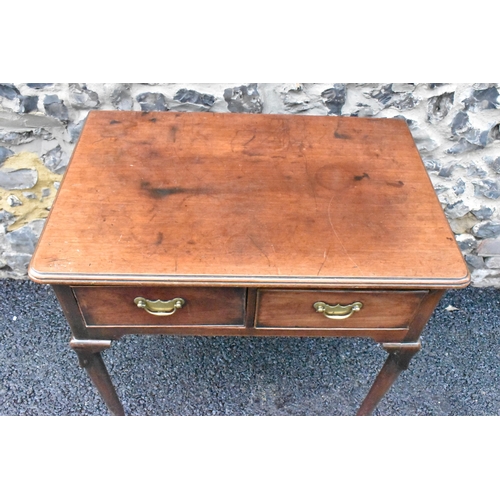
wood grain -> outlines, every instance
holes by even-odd
[[[154,113],[100,111],[90,112],[28,272],[38,282],[85,284],[143,284],[154,283],[228,285],[293,286],[297,284],[328,288],[373,286],[386,287],[445,288],[467,286],[469,274],[405,122],[397,119],[373,119],[327,116],[257,115],[196,113]]]
[[[332,329],[369,328],[407,328],[415,315],[422,300],[427,294],[422,291],[405,292],[341,291],[337,292],[329,291],[295,291],[271,290],[259,292],[256,320],[256,327],[319,328]],[[318,301],[322,301],[331,305],[341,304],[346,305],[359,301],[363,304],[363,308],[348,318],[340,320],[327,318],[322,314],[315,311],[313,304]]]
[[[244,325],[245,297],[246,290],[242,288],[166,287],[74,287],[73,291],[77,299],[87,326],[98,325],[104,326],[109,325],[145,325]],[[166,301],[175,298],[182,298],[186,301],[183,307],[170,316],[155,316],[140,308],[133,302],[136,297],[141,297],[151,300],[161,300]]]

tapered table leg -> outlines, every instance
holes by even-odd
[[[358,416],[365,416],[370,415],[402,371],[408,368],[410,361],[415,354],[419,351],[421,346],[420,341],[415,342],[401,343],[386,343],[382,344],[383,348],[390,353],[388,358],[380,371],[357,413]]]
[[[121,416],[125,415],[123,407],[117,395],[108,372],[101,356],[100,351],[111,346],[111,341],[103,340],[76,339],[73,337],[70,342],[70,347],[75,351],[78,356],[81,367],[85,368],[95,387],[96,387],[112,415]]]

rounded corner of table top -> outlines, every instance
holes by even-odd
[[[47,273],[40,271],[36,269],[34,260],[33,258],[28,267],[27,274],[29,279],[34,282],[40,284],[45,284],[56,283],[58,280],[51,273]]]
[[[471,283],[472,280],[470,272],[469,273],[468,269],[464,277],[457,279],[453,286],[453,288],[463,289],[464,288],[468,287]]]
[[[40,273],[30,265],[28,268],[28,278],[35,283],[43,284],[47,283],[43,276],[43,273]]]

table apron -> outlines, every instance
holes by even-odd
[[[402,341],[408,333],[408,328],[384,328],[362,329],[330,328],[326,329],[282,328],[252,328],[211,325],[198,327],[166,326],[86,326],[90,338],[112,340],[116,340],[125,335],[164,335],[187,336],[236,336],[245,337],[249,336],[256,337],[360,337],[371,338],[378,342],[391,342]]]

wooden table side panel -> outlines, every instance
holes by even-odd
[[[212,336],[265,337],[347,337],[370,338],[377,342],[400,342],[407,336],[408,328],[394,329],[305,329],[275,328],[263,328],[229,327],[225,325],[205,325],[201,326],[87,326],[88,334],[94,339],[117,340],[126,335],[163,335],[186,336]]]

